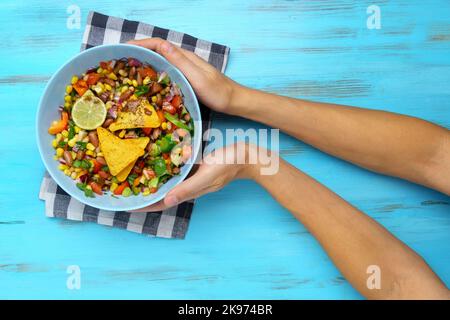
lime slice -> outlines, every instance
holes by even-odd
[[[83,96],[76,101],[72,109],[71,115],[74,122],[77,126],[83,129],[88,130],[92,130],[97,128],[101,126],[105,120],[107,111],[105,105],[102,100],[95,96],[89,89]]]

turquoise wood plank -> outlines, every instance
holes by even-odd
[[[4,40],[0,52],[0,138],[0,169],[4,177],[0,189],[0,298],[283,298],[290,299],[315,298],[346,299],[361,298],[342,277],[310,234],[258,186],[248,181],[234,182],[221,191],[198,199],[186,241],[155,239],[91,224],[45,219],[43,204],[36,197],[44,168],[37,153],[34,134],[35,110],[46,81],[56,69],[79,50],[82,31],[66,29],[66,9],[70,1],[30,1],[2,0],[0,4],[0,34]],[[227,74],[242,84],[291,96],[387,110],[417,116],[450,127],[449,99],[450,95],[450,26],[448,21],[449,1],[376,1],[382,11],[382,29],[369,31],[366,27],[366,8],[374,1],[255,1],[151,1],[134,1],[130,7],[122,1],[104,0],[98,1],[76,0],[82,14],[82,27],[89,9],[187,32],[202,38],[226,44],[232,48]],[[281,155],[290,162],[319,180],[378,221],[424,257],[446,284],[450,285],[450,232],[449,199],[444,195],[400,180],[371,173],[324,154],[286,135],[281,135]],[[245,120],[218,114],[214,125],[221,129],[263,127]],[[67,290],[67,265],[79,265],[82,273],[81,290]]]

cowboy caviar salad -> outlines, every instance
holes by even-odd
[[[48,130],[49,134],[56,136],[52,142],[55,151],[54,159],[59,162],[59,169],[74,180],[78,188],[82,190],[87,197],[94,197],[94,194],[102,195],[109,191],[113,196],[148,195],[156,192],[158,188],[173,176],[180,173],[180,169],[192,156],[191,136],[194,132],[193,121],[183,102],[183,96],[178,86],[173,83],[166,72],[157,72],[149,65],[134,58],[123,58],[118,60],[102,61],[99,66],[88,70],[81,75],[75,75],[67,86],[63,106],[60,106],[60,120],[53,121]]]

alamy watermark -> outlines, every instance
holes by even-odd
[[[67,18],[66,23],[66,27],[69,29],[80,29],[81,27],[81,11],[79,6],[72,4],[67,7],[66,11],[69,15]]]
[[[368,16],[366,21],[366,25],[368,29],[381,29],[381,10],[379,6],[377,5],[371,5],[367,7],[366,12],[369,16]]]
[[[170,157],[175,164],[181,160],[185,163],[210,164],[221,164],[225,165],[240,164],[258,164],[261,175],[273,175],[277,173],[279,168],[279,129],[258,129],[250,128],[245,130],[241,128],[231,129],[226,129],[224,133],[218,129],[208,129],[203,134],[202,140],[207,143],[202,154],[194,160],[189,152],[190,145],[196,145],[188,130],[178,128],[172,134],[172,140],[179,143],[172,149]],[[201,122],[195,121],[195,128],[201,128]],[[208,156],[214,151],[221,149],[221,152],[212,156]],[[262,145],[268,148],[260,147]]]
[[[80,290],[81,288],[81,270],[79,266],[77,265],[69,265],[66,270],[66,272],[69,276],[67,277],[66,284],[67,289],[72,290]]]
[[[370,276],[367,278],[366,285],[369,290],[372,290],[377,289],[377,290],[381,289],[381,270],[379,266],[377,265],[369,265],[366,270],[366,273]]]

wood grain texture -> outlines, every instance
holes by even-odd
[[[38,190],[44,168],[35,144],[34,123],[36,108],[46,81],[56,69],[79,50],[83,30],[66,29],[67,6],[74,3],[81,8],[83,26],[89,9],[181,31],[230,46],[232,51],[226,74],[246,85],[285,95],[387,110],[417,116],[450,128],[450,32],[448,16],[450,5],[449,1],[376,1],[382,12],[382,29],[369,31],[366,27],[366,9],[373,1],[328,0],[312,1],[253,0],[247,1],[134,1],[128,5],[114,0],[38,1],[1,0],[0,5],[0,31],[2,38],[0,78],[0,167],[3,179],[0,189],[0,298],[282,298],[291,299],[314,298],[347,299],[361,298],[332,264],[312,236],[259,186],[247,181],[236,181],[217,193],[198,199],[186,241],[157,239],[87,223],[76,223],[44,218],[44,203],[38,201]],[[450,200],[446,196],[404,181],[371,173],[325,154],[286,135],[281,135],[281,155],[374,218],[424,257],[446,284],[450,286]],[[218,115],[214,124],[219,129],[264,127],[242,119]],[[67,290],[67,265],[79,265],[82,273],[81,290]]]

